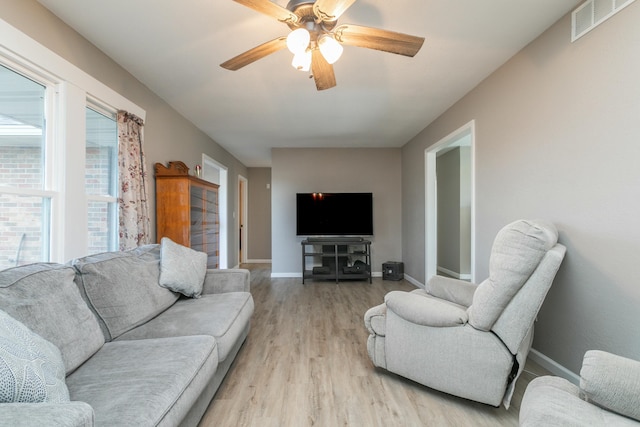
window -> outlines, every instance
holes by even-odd
[[[117,194],[118,143],[117,138],[117,124],[114,114],[98,112],[95,107],[86,107],[86,114],[85,184],[88,203],[88,254],[101,252],[117,250],[118,205]]]
[[[46,158],[47,154],[45,108],[47,96],[47,87],[36,82],[0,64],[0,269],[49,259],[51,211],[51,200],[54,194],[50,190],[51,184],[46,172]]]
[[[146,113],[143,109],[18,30],[0,19],[0,141],[0,269],[40,261],[64,263],[87,254],[118,249],[117,182],[117,124],[115,112],[125,110],[145,120]]]

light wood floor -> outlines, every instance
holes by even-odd
[[[255,311],[250,334],[201,422],[199,427],[228,426],[301,426],[517,426],[520,402],[527,383],[537,374],[544,374],[543,369],[529,361],[520,379],[509,411],[454,397],[428,388],[374,367],[367,355],[366,340],[368,335],[363,322],[363,315],[367,309],[382,302],[385,294],[392,290],[413,290],[414,286],[405,281],[395,282],[374,278],[373,282],[308,282],[303,286],[300,279],[270,279],[270,265],[264,264],[242,265],[251,270],[251,291],[255,301]]]

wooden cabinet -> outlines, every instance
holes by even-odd
[[[156,230],[158,243],[164,237],[168,237],[175,242],[199,251],[207,253],[208,257],[207,268],[219,268],[219,224],[218,185],[189,175],[189,169],[182,161],[169,162],[167,167],[160,163],[156,163],[154,167],[156,183]]]

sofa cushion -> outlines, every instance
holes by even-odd
[[[198,299],[182,299],[160,315],[148,322],[120,336],[118,340],[131,340],[147,338],[155,338],[188,335],[207,335],[215,337],[218,344],[219,361],[224,362],[233,347],[249,326],[254,307],[254,303],[250,293],[242,292],[231,292],[222,294],[204,295]]]
[[[60,403],[69,401],[69,394],[65,382],[65,368],[60,352],[54,345],[38,335],[0,309],[0,403],[14,403],[18,402],[35,403],[47,402]]]
[[[554,225],[543,221],[532,221],[520,220],[509,224],[499,231],[494,241],[490,257],[489,277],[478,286],[473,295],[473,301],[469,309],[469,322],[474,328],[485,331],[489,331],[502,312],[514,296],[526,282],[537,267],[545,254],[557,243],[558,234]]]
[[[89,256],[75,260],[73,264],[78,272],[76,281],[89,304],[100,320],[107,341],[114,339],[123,333],[149,320],[175,303],[179,296],[169,290],[159,286],[160,262],[160,245],[147,245],[129,251],[121,252],[110,252]]]
[[[0,406],[0,418],[5,426],[18,427],[39,427],[43,426],[52,427],[90,427],[94,426],[94,412],[90,405],[84,402],[73,401],[62,404],[56,403],[40,403],[36,405],[27,403],[7,403]]]
[[[171,338],[109,342],[86,363],[68,377],[67,382],[72,400],[86,402],[92,406],[95,412],[95,426],[178,426],[215,373],[218,365],[215,339],[208,336],[190,336]]]
[[[160,263],[161,269],[159,283],[162,286],[175,292],[178,292],[188,297],[198,298],[202,292],[203,284],[207,269],[207,253],[196,251],[187,247],[177,244],[167,237],[163,237],[161,241],[161,259]]]
[[[75,270],[71,267],[58,264],[38,263],[0,271],[0,307],[10,315],[53,344],[61,351],[67,374],[75,369],[97,351],[105,342],[96,318],[82,299],[74,282]]]

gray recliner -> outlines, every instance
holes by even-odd
[[[506,226],[497,234],[491,252],[488,278],[478,285],[459,280],[435,276],[428,281],[425,290],[419,289],[411,292],[393,291],[386,295],[384,303],[367,311],[363,320],[370,334],[367,344],[369,355],[375,366],[382,368],[437,390],[497,407],[502,402],[508,410],[516,381],[523,369],[533,339],[534,321],[563,259],[566,248],[557,242],[558,234],[554,225],[543,221],[519,220]]]
[[[563,378],[552,376],[543,376],[533,379],[527,387],[523,397],[519,414],[519,427],[570,427],[597,426],[640,427],[640,361],[619,356],[605,351],[589,350],[584,355],[579,384],[574,384]]]

